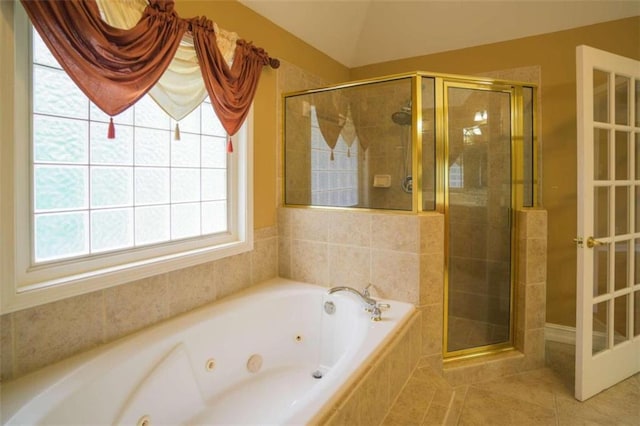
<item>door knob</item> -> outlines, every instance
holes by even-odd
[[[594,239],[591,235],[587,240],[587,246],[588,248],[592,248],[596,246],[599,246],[605,244],[604,242]]]

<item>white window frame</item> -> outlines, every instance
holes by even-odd
[[[30,94],[31,68],[30,25],[26,14],[18,2],[1,2],[0,10],[0,136],[0,313],[6,313],[94,291],[245,252],[253,249],[253,111],[250,112],[241,130],[232,139],[236,151],[228,157],[228,212],[229,232],[116,252],[78,259],[34,266],[32,261],[31,164],[31,115]]]

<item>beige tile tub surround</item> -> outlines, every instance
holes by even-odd
[[[4,381],[16,378],[55,362],[103,344],[216,300],[263,281],[277,276],[277,256],[278,245],[276,227],[271,227],[254,230],[254,251],[151,277],[130,283],[0,316],[0,379]]]
[[[544,364],[544,345],[547,214],[543,209],[523,209],[517,212],[517,253],[515,301],[517,308],[514,327],[516,332],[515,345],[517,351],[488,358],[481,358],[449,363],[443,368],[442,358],[444,289],[444,215],[437,213],[425,213],[420,215],[307,208],[283,207],[278,210],[279,252],[279,276],[326,286],[347,285],[361,289],[371,282],[374,296],[399,300],[415,304],[421,314],[421,354],[424,362],[456,384],[470,383],[540,367]]]
[[[326,286],[348,285],[361,290],[371,283],[373,296],[412,303],[419,306],[442,303],[442,270],[444,261],[443,246],[443,215],[436,213],[427,213],[419,215],[345,211],[309,208],[283,207],[278,210],[279,249],[279,276]]]
[[[414,371],[419,359],[421,332],[420,334],[420,314],[417,310],[399,332],[394,336],[392,341],[366,365],[360,366],[360,371],[356,378],[345,386],[335,395],[327,406],[316,418],[312,420],[312,424],[316,424],[336,426],[341,425],[376,425],[381,423],[389,410],[394,404],[403,388]]]

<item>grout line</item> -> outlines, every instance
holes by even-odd
[[[452,409],[456,394],[456,390],[454,389],[453,388],[452,393],[452,394],[449,401],[442,424],[445,425],[447,424],[447,421]]]
[[[555,422],[556,426],[560,426],[559,421],[557,396],[554,391],[553,397],[554,403],[554,410]]]
[[[427,407],[423,413],[420,419],[420,424],[423,425],[426,418],[429,411],[433,404],[433,401],[438,390],[435,390],[431,396],[431,398]],[[413,370],[415,371],[414,372],[418,369],[417,368]],[[445,415],[445,420],[446,418],[446,413]],[[413,377],[413,373],[412,376],[410,377]],[[444,420],[443,423],[444,425]]]

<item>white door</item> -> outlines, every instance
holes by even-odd
[[[578,46],[577,51],[578,189],[577,289],[576,371],[575,397],[582,401],[640,371],[640,70],[640,62],[585,46]]]

